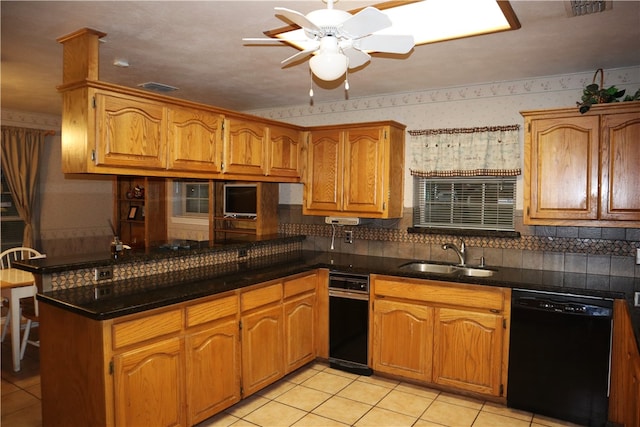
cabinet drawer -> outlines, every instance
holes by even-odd
[[[315,274],[311,274],[285,281],[284,284],[284,298],[288,298],[292,296],[315,290],[317,282],[317,275]]]
[[[181,331],[183,322],[183,312],[180,308],[171,311],[147,316],[113,325],[113,348],[116,349],[124,347],[131,344],[147,340],[169,334]]]
[[[186,313],[187,319],[186,321],[187,327],[191,327],[234,315],[238,314],[238,299],[236,294],[235,294],[209,301],[191,305],[186,308]]]
[[[281,301],[283,294],[283,290],[282,283],[278,283],[276,284],[267,286],[244,292],[241,295],[241,311],[247,311],[265,305]]]
[[[445,305],[452,305],[464,307],[485,308],[491,310],[503,311],[505,307],[505,292],[504,288],[478,285],[470,285],[429,280],[409,279],[390,277],[385,278],[379,276],[374,279],[374,292],[376,296],[386,296]]]

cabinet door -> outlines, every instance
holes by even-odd
[[[164,169],[166,165],[166,141],[165,110],[162,104],[144,100],[139,100],[131,97],[97,93],[95,97],[96,105],[96,142],[95,165],[126,167],[133,167],[145,169]]]
[[[127,426],[181,426],[186,425],[186,407],[184,394],[183,341],[180,337],[162,341],[114,356],[115,414],[116,425]]]
[[[630,369],[631,369],[628,387],[627,404],[628,405],[625,420],[625,425],[634,426],[640,426],[640,357],[636,351],[635,358],[630,360]]]
[[[640,159],[640,113],[629,113],[625,114],[618,114],[604,115],[602,119],[602,170],[600,218],[608,220],[640,220],[640,169],[638,168]]]
[[[595,115],[565,118],[544,118],[532,120],[529,135],[529,152],[525,152],[525,181],[529,176],[529,182],[525,182],[525,216],[534,219],[573,219],[590,220],[597,219],[598,209],[599,141],[599,118]],[[530,206],[526,206],[526,199],[530,199]]]
[[[240,347],[238,323],[236,319],[232,318],[203,331],[189,335],[186,339],[187,355],[187,399],[189,411],[189,425],[193,425],[207,418],[240,401]]]
[[[344,181],[343,210],[356,213],[382,213],[385,208],[385,200],[388,171],[384,169],[388,166],[385,160],[387,156],[385,138],[385,127],[368,127],[359,129],[353,129],[346,132],[344,155]]]
[[[283,341],[283,315],[282,306],[279,304],[270,308],[262,309],[242,317],[242,360],[243,398],[279,379],[284,376]]]
[[[310,136],[308,151],[308,175],[305,183],[304,194],[305,198],[304,207],[309,210],[336,212],[342,209],[343,167],[342,169],[343,147],[341,140],[341,132],[337,130],[327,130],[323,131],[314,131]]]
[[[438,384],[455,387],[459,389],[496,396],[500,396],[502,392],[502,383],[501,374],[503,347],[503,315],[453,309],[435,308],[433,360],[433,381]]]
[[[172,170],[194,171],[216,173],[221,172],[221,157],[223,146],[223,116],[205,111],[176,107],[171,107],[168,113],[168,168]]]
[[[291,372],[309,362],[315,359],[315,294],[305,296],[298,297],[289,301],[284,304],[285,346],[285,373]]]
[[[223,173],[262,176],[266,175],[267,164],[266,160],[267,132],[267,128],[264,124],[257,122],[251,122],[234,119],[227,120],[227,134],[225,140]]]
[[[275,126],[269,126],[269,138],[268,151],[269,149],[267,174],[271,176],[290,178],[300,178],[300,159],[301,145],[300,140],[301,136],[301,132],[290,128]]]
[[[433,308],[422,305],[377,299],[374,303],[373,338],[372,350],[373,354],[373,370],[423,381],[431,381],[433,337]]]

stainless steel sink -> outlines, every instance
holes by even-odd
[[[419,272],[453,276],[458,275],[473,277],[490,277],[496,272],[493,270],[480,267],[475,267],[455,265],[434,263],[426,261],[414,261],[403,264],[399,268],[402,270],[406,270]]]
[[[472,277],[490,277],[494,275],[494,270],[484,268],[468,267],[459,267],[459,271],[461,275]]]
[[[401,265],[399,269],[405,270],[409,270],[428,273],[441,274],[450,274],[454,273],[458,270],[456,266],[451,265],[430,263],[428,262],[417,261],[415,262],[411,262]]]

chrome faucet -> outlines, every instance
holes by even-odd
[[[442,249],[445,250],[451,249],[455,251],[458,256],[460,260],[460,265],[465,267],[466,263],[466,246],[463,240],[461,239],[460,249],[455,244],[451,243],[445,243],[442,245]]]

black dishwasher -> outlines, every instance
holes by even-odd
[[[509,367],[508,375],[507,406],[583,425],[603,426],[607,423],[613,300],[601,298],[513,289],[512,297]]]
[[[329,275],[329,361],[331,367],[361,375],[371,375],[372,371],[368,364],[369,306],[369,276],[365,275],[346,273],[331,271]]]

